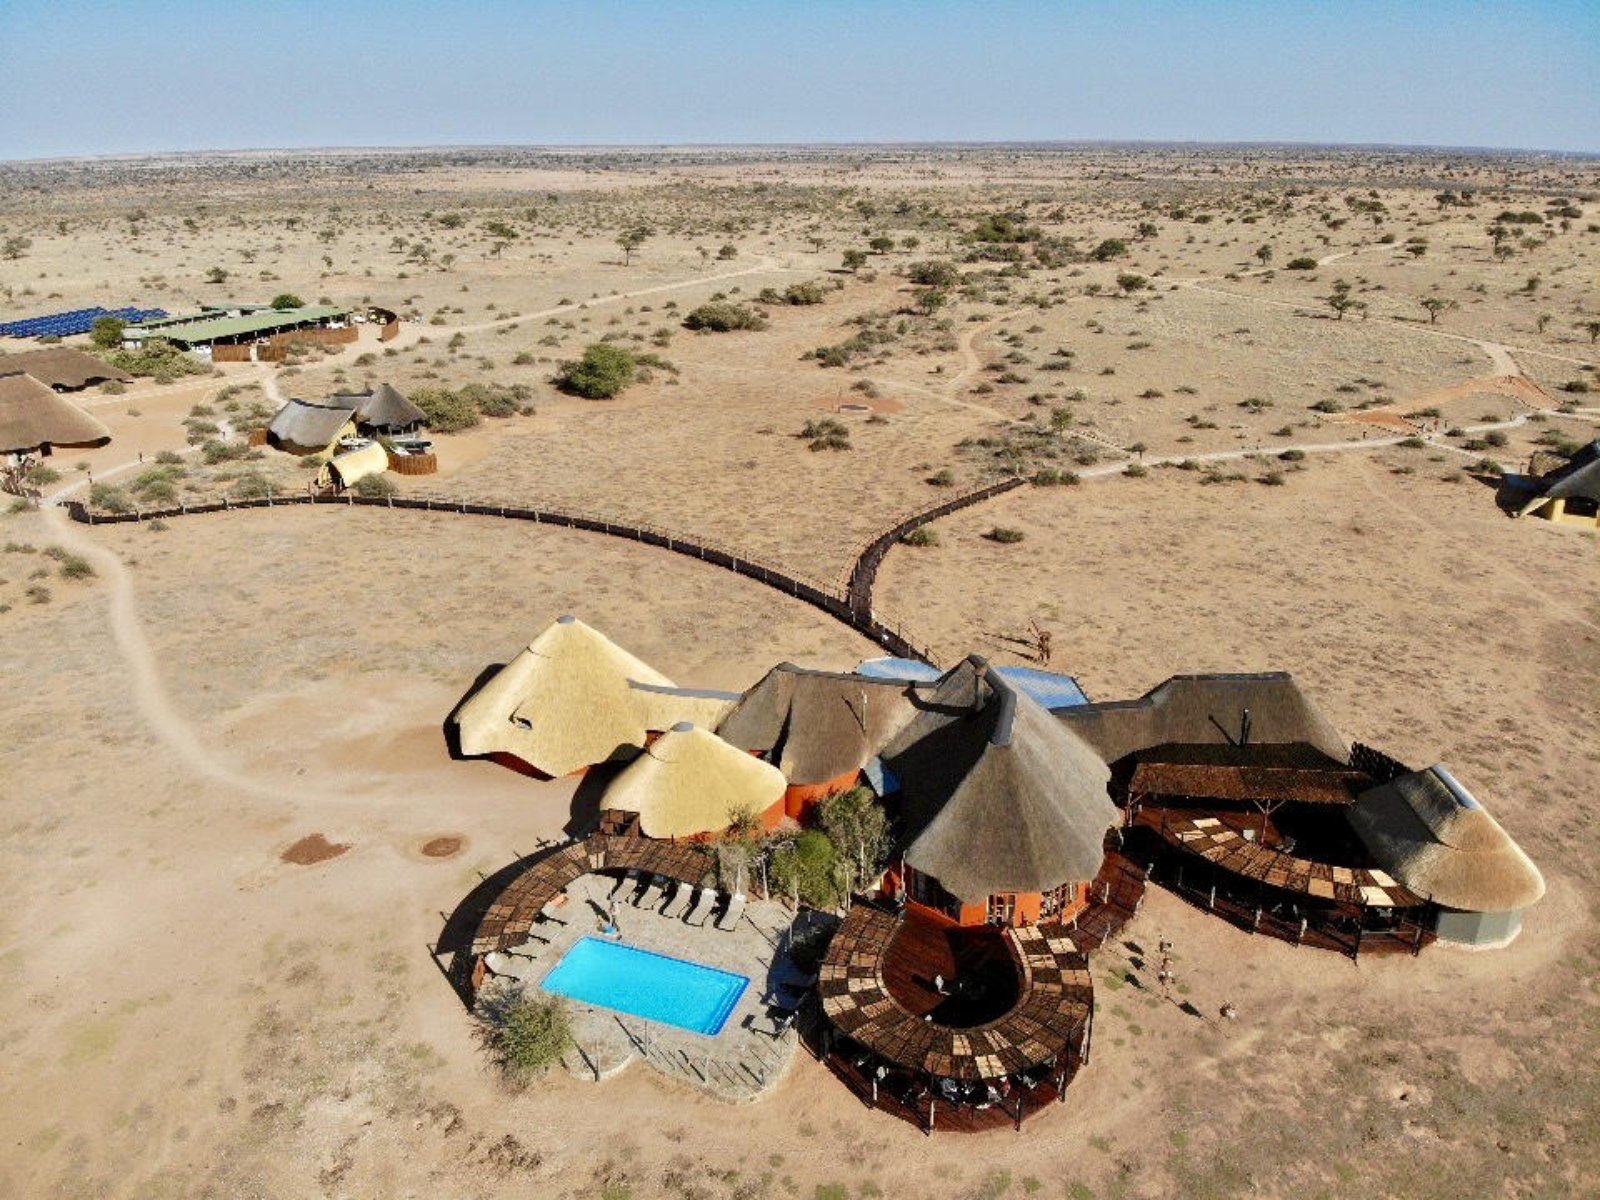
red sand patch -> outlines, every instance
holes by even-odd
[[[350,848],[349,844],[330,843],[318,832],[299,839],[280,855],[282,861],[298,865],[310,865],[340,856]]]
[[[434,837],[422,845],[421,850],[422,854],[431,858],[446,858],[454,855],[461,850],[463,843],[463,838],[454,835]]]

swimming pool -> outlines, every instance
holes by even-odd
[[[748,985],[748,977],[596,937],[586,937],[577,942],[541,982],[546,991],[706,1035],[718,1034]]]

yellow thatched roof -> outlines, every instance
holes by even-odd
[[[1352,825],[1379,863],[1405,887],[1446,907],[1477,912],[1509,912],[1527,908],[1541,898],[1546,888],[1541,873],[1521,848],[1444,767],[1438,766],[1410,773],[1364,792],[1348,815]]]
[[[362,478],[383,473],[388,467],[387,451],[381,443],[373,441],[357,449],[341,453],[328,461],[319,474],[319,481],[324,485],[332,484],[342,489],[351,487]]]
[[[559,776],[617,757],[643,745],[647,730],[667,728],[681,720],[714,719],[729,701],[718,694],[676,689],[673,682],[575,617],[561,617],[482,686],[456,713],[462,752],[469,755],[509,753],[548,775]]]
[[[679,837],[718,832],[728,827],[740,812],[763,813],[782,800],[788,783],[779,769],[724,741],[713,733],[685,722],[664,733],[620,773],[607,789],[600,807],[638,813],[643,834],[656,838]]]

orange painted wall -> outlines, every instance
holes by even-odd
[[[813,784],[790,784],[786,790],[784,804],[787,815],[798,822],[807,825],[815,814],[815,809],[823,800],[848,790],[856,785],[860,778],[860,770],[854,770],[824,782]]]

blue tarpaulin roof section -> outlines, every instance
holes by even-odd
[[[128,307],[111,311],[99,306],[78,310],[0,323],[0,335],[16,337],[69,336],[89,332],[97,319],[104,317],[115,317],[129,324],[166,316],[165,310]]]
[[[1089,699],[1076,680],[1069,676],[1022,666],[1001,666],[995,668],[1000,675],[1049,711],[1088,704]],[[886,657],[864,661],[856,669],[858,674],[874,678],[896,679],[916,682],[933,681],[943,674],[935,667],[910,659]]]

